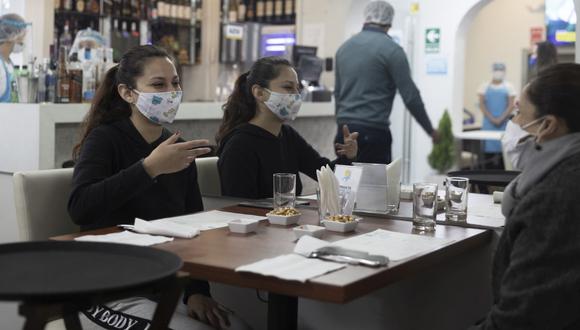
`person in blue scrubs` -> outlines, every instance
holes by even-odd
[[[494,63],[492,67],[493,73],[492,80],[481,85],[478,91],[480,108],[484,116],[481,130],[504,131],[508,120],[513,109],[516,93],[514,88],[510,83],[505,80],[506,66],[502,63]],[[501,141],[486,140],[484,144],[485,161],[484,168],[503,168],[502,151]]]
[[[17,81],[14,72],[13,65],[10,59],[10,53],[22,53],[27,24],[22,17],[16,14],[5,14],[0,17],[0,102],[3,103],[11,102],[18,103],[18,94]]]

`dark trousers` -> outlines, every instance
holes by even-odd
[[[389,129],[387,128],[384,130],[373,128],[367,126],[352,124],[347,124],[351,133],[358,132],[359,134],[357,141],[358,143],[358,152],[356,161],[366,163],[376,163],[389,164],[391,161],[391,151],[392,137]],[[339,123],[336,137],[335,138],[335,143],[343,143],[342,124]]]

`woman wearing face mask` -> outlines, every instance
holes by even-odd
[[[357,133],[350,133],[347,127],[343,128],[345,143],[335,145],[337,153],[342,156],[334,162],[322,157],[291,127],[284,123],[295,119],[301,106],[300,87],[295,70],[286,59],[274,57],[267,57],[258,60],[249,71],[243,74],[237,79],[234,91],[223,106],[224,114],[222,123],[217,135],[219,161],[218,164],[223,195],[258,199],[272,197],[272,177],[275,172],[296,173],[301,172],[316,180],[316,170],[327,164],[333,165],[338,162],[348,164],[357,156]],[[301,195],[302,183],[297,175],[296,193]]]
[[[27,24],[22,17],[16,14],[5,14],[0,17],[0,98],[0,102],[5,103],[7,102],[18,103],[18,94],[17,81],[14,75],[14,69],[10,57],[10,53],[21,53],[23,49],[23,42],[26,32]]]
[[[513,105],[516,93],[514,88],[509,82],[505,81],[505,65],[502,63],[494,63],[492,68],[493,70],[493,76],[491,82],[482,84],[478,91],[480,108],[484,116],[482,126],[482,130],[486,130],[501,131],[505,130],[506,123],[513,109]],[[501,156],[502,149],[500,141],[485,141],[484,147],[486,168],[502,168]]]
[[[558,64],[544,70],[523,90],[519,104],[519,111],[512,121],[533,136],[524,143],[519,163],[523,171],[506,189],[502,203],[502,211],[506,218],[506,224],[498,243],[494,258],[492,274],[493,304],[491,310],[483,322],[477,329],[580,329],[580,245],[578,241],[580,234],[580,204],[577,199],[580,194],[580,64]]]
[[[165,51],[155,46],[138,46],[124,54],[119,64],[108,71],[92,102],[91,108],[83,123],[82,141],[75,147],[74,157],[77,161],[74,171],[72,187],[68,208],[71,218],[84,230],[134,223],[135,218],[150,220],[181,215],[204,210],[197,180],[195,158],[210,151],[208,148],[199,148],[208,144],[207,140],[182,141],[179,132],[171,133],[161,125],[173,122],[181,100],[180,82],[173,62]],[[186,290],[184,301],[187,305],[187,311],[178,309],[170,325],[171,329],[200,329],[223,328],[229,325],[229,316],[210,296],[208,283],[204,281],[191,281]],[[147,322],[155,307],[154,301],[143,298],[132,298],[109,304],[109,308],[126,317],[138,316],[134,322]],[[85,312],[82,316],[83,329],[101,329],[98,320]],[[143,323],[138,328],[148,328]],[[190,318],[187,313],[200,321]]]

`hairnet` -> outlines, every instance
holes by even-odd
[[[391,25],[393,20],[394,14],[394,9],[392,5],[385,1],[378,0],[376,1],[372,1],[368,3],[364,10],[365,23],[373,23],[383,25]]]
[[[20,15],[14,14],[7,14],[0,16],[0,43],[14,40],[25,33],[28,25]]]
[[[495,62],[497,63],[493,63],[492,68],[493,71],[504,71],[506,70],[506,66],[505,64],[500,62]]]
[[[105,46],[106,42],[103,36],[99,32],[94,30],[90,28],[86,28],[88,29],[79,30],[76,35],[72,46],[69,52],[69,56],[73,54],[73,53],[77,53],[81,50],[86,48],[95,49],[101,48]]]

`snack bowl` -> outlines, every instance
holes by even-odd
[[[330,231],[341,232],[348,232],[353,231],[357,228],[358,222],[363,218],[352,216],[336,215],[338,216],[330,216],[325,218],[322,222],[326,229]],[[343,218],[350,217],[345,219],[335,219],[339,217]]]
[[[318,238],[320,238],[324,232],[325,228],[320,226],[310,225],[299,225],[301,226],[294,227],[293,230],[297,238],[299,238],[304,235],[311,236]]]
[[[245,233],[255,232],[257,229],[259,221],[258,220],[250,219],[236,219],[229,222],[228,223],[229,229],[231,232],[238,233],[247,234]]]
[[[266,214],[268,219],[271,224],[282,225],[289,225],[297,223],[301,215],[296,209],[292,208],[282,208],[273,210]]]

